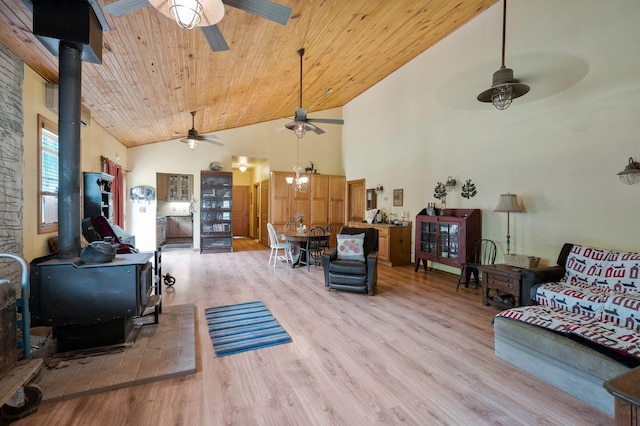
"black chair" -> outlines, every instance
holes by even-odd
[[[325,234],[326,237],[328,234],[328,238],[324,239],[322,242],[322,250],[323,254],[329,250],[332,236],[332,226],[333,225],[329,224],[324,228]]]
[[[354,228],[344,226],[340,231],[338,235],[338,247],[327,251],[323,256],[323,266],[326,291],[333,289],[367,293],[373,296],[377,280],[378,240],[378,230],[374,228]],[[364,234],[364,239],[362,244],[363,254],[361,259],[342,259],[337,255],[340,248],[341,235],[355,235],[358,234]]]
[[[462,264],[460,276],[457,284],[456,291],[463,282],[463,277],[465,287],[469,286],[470,281],[472,274],[475,281],[475,287],[477,288],[480,282],[479,277],[479,271],[478,266],[485,265],[491,265],[495,263],[496,253],[496,245],[492,240],[486,239],[481,239],[474,244],[471,261]]]
[[[307,237],[306,245],[300,247],[300,265],[307,265],[309,271],[312,264],[321,266],[322,262],[321,262],[323,250],[323,237],[325,236],[325,232],[323,228],[319,226],[311,228]]]

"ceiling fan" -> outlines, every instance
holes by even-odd
[[[190,112],[192,119],[192,128],[188,131],[188,135],[181,139],[181,142],[186,143],[190,149],[194,150],[202,142],[210,143],[219,146],[224,146],[224,144],[218,141],[212,140],[207,137],[200,135],[195,128],[195,117],[196,111]],[[214,135],[208,136],[212,138],[218,138]]]
[[[285,125],[286,128],[294,131],[299,139],[303,137],[306,131],[312,131],[319,135],[325,133],[323,130],[311,123],[313,122],[344,125],[344,120],[340,119],[332,119],[310,118],[307,117],[307,110],[302,108],[302,84],[303,56],[306,49],[303,48],[296,51],[300,58],[300,78],[299,101],[299,105],[296,109],[294,119],[295,120]]]
[[[117,0],[105,6],[104,10],[112,15],[120,17],[139,9],[150,4],[164,15],[176,20],[178,24],[187,29],[199,26],[213,51],[222,51],[230,49],[217,25],[224,15],[224,5],[232,7],[270,20],[285,25],[292,12],[291,8],[266,0]],[[185,21],[184,16],[189,16]]]

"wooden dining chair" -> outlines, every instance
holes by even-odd
[[[472,275],[475,282],[476,289],[480,283],[479,274],[479,266],[484,265],[492,265],[495,263],[496,253],[496,245],[492,240],[486,239],[481,239],[475,243],[472,256],[469,262],[463,263],[456,288],[457,292],[461,284],[468,288]]]
[[[300,247],[301,256],[300,259],[300,265],[307,265],[309,272],[311,264],[318,265],[322,265],[323,243],[325,232],[324,228],[315,225],[309,232],[305,246]]]
[[[289,262],[293,263],[292,248],[292,244],[289,242],[280,242],[277,235],[276,231],[271,223],[267,223],[267,227],[270,241],[270,248],[271,250],[269,258],[269,266],[273,258],[273,267],[275,268],[277,260],[282,260],[288,263]],[[278,253],[279,250],[283,250],[284,254],[279,256]]]

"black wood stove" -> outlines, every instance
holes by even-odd
[[[91,264],[83,263],[80,258],[62,259],[54,255],[36,259],[30,264],[31,280],[31,297],[32,325],[52,327],[56,338],[58,353],[125,343],[134,327],[133,318],[142,314],[149,300],[153,287],[153,270],[150,260],[154,253],[118,254],[112,262]]]

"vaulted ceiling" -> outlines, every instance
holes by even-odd
[[[196,111],[195,127],[202,134],[293,116],[298,103],[299,65],[298,49],[305,47],[303,81],[303,106],[313,118],[314,112],[344,105],[491,6],[498,0],[274,0],[292,9],[291,17],[285,26],[230,7],[225,7],[225,16],[218,26],[230,47],[227,51],[213,52],[200,30],[185,30],[149,5],[122,17],[105,15],[111,31],[104,33],[102,64],[82,63],[82,102],[91,112],[91,118],[126,146],[130,147],[180,138],[191,128],[191,111]],[[58,83],[58,60],[32,34],[32,15],[22,0],[0,0],[0,41],[49,83]],[[115,0],[96,0],[102,8]]]

